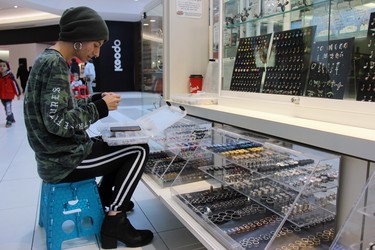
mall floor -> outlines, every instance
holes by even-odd
[[[38,226],[38,215],[41,181],[36,171],[36,164],[33,152],[28,144],[25,127],[23,121],[22,100],[13,100],[13,110],[16,122],[11,128],[5,128],[5,118],[3,106],[0,113],[0,245],[0,249],[13,250],[23,250],[27,249],[38,250],[46,249],[44,229]],[[188,250],[205,248],[186,228],[161,202],[141,181],[132,199],[135,204],[135,210],[127,216],[136,228],[147,228],[153,231],[154,239],[152,243],[142,248],[128,248],[119,241],[117,249],[155,249],[160,250],[169,249]],[[141,107],[144,106],[138,95],[127,96],[125,93],[121,108],[106,119],[122,119],[125,114],[132,119],[142,115]],[[62,249],[86,250],[101,249],[98,238],[93,236],[66,241],[62,244]],[[157,102],[151,101],[152,106],[158,106]]]

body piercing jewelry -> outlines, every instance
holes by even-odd
[[[73,44],[73,48],[78,51],[79,49],[80,51],[83,47],[83,44],[80,42],[76,42]]]

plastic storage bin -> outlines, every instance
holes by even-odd
[[[187,112],[185,110],[182,106],[176,107],[170,106],[172,105],[167,105],[149,113],[142,117],[132,122],[124,122],[108,123],[101,125],[98,129],[101,134],[103,139],[107,144],[111,146],[122,145],[137,144],[148,143],[149,139],[183,118],[185,117]],[[124,126],[139,126],[140,130],[130,131],[123,131],[115,132],[111,131],[111,128],[118,127],[122,127]]]

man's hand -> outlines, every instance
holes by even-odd
[[[106,92],[102,93],[102,98],[106,103],[109,111],[116,110],[121,99],[120,95],[116,94],[112,92]]]

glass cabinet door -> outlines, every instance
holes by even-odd
[[[150,11],[145,13],[142,22],[142,91],[155,93],[162,94],[163,90],[163,22],[163,9],[162,4],[160,4]]]
[[[335,99],[355,99],[359,101],[375,101],[375,60],[373,55],[375,36],[375,13],[375,5],[372,1],[316,0],[228,0],[222,2],[223,27],[222,40],[222,51],[223,73],[222,90],[226,91],[305,96]]]

